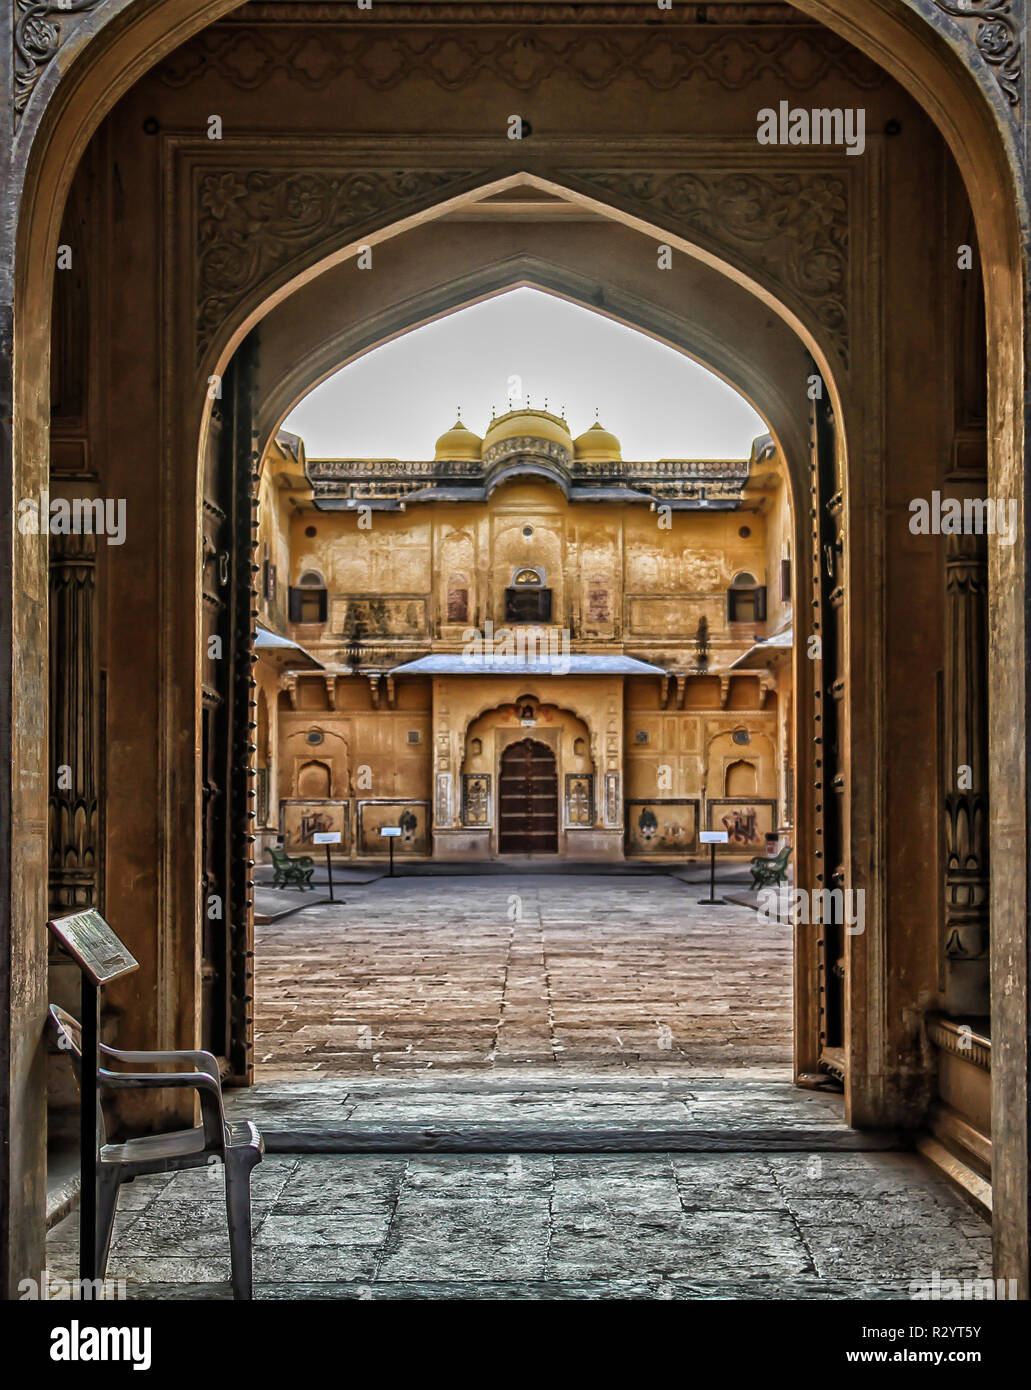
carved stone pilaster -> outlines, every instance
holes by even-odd
[[[49,895],[52,911],[97,905],[98,899],[99,822],[98,807],[98,674],[96,640],[96,563],[95,536],[87,534],[53,535],[50,541],[50,669]]]
[[[946,537],[945,687],[944,694],[944,813],[945,845],[943,945],[946,962],[946,1005],[949,1013],[988,1014],[989,874],[988,847],[987,722],[987,599],[988,583],[986,541],[984,535],[963,534]],[[952,488],[953,493],[972,495],[971,489]]]

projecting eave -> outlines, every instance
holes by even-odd
[[[652,507],[654,511],[661,507],[668,507],[672,511],[712,511],[739,510],[742,505],[742,498],[692,498],[682,499],[667,497],[649,498],[652,503]]]
[[[470,676],[587,676],[666,675],[664,668],[627,656],[588,655],[582,654],[529,656],[522,658],[458,653],[427,656],[394,668],[389,675]]]
[[[324,669],[323,664],[303,648],[289,639],[263,627],[258,627],[254,638],[254,649],[260,660],[280,670],[299,669]]]
[[[789,627],[750,647],[747,652],[730,664],[728,670],[740,670],[744,669],[759,670],[769,668],[786,655],[793,648],[793,629]]]
[[[396,498],[370,497],[351,497],[315,496],[314,502],[317,509],[326,511],[335,510],[353,511],[363,508],[373,511],[404,512],[407,499],[403,501]]]
[[[653,507],[658,505],[658,499],[652,494],[621,486],[605,487],[574,487],[569,492],[569,500],[573,502],[610,502],[647,504]]]

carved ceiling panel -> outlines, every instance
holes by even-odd
[[[380,92],[414,79],[425,79],[448,91],[460,91],[485,73],[511,90],[526,92],[556,75],[598,92],[619,81],[635,79],[655,91],[670,91],[691,80],[705,79],[731,91],[742,90],[757,79],[772,78],[792,92],[805,90],[828,78],[838,78],[867,91],[885,83],[885,74],[855,48],[824,29],[755,30],[676,26],[668,32],[646,29],[545,27],[506,28],[493,21],[489,27],[419,28],[400,30],[398,23],[324,26],[214,26],[174,54],[158,71],[162,83],[177,88],[212,74],[240,90],[255,90],[274,76],[282,76],[306,90],[319,90],[348,74]]]

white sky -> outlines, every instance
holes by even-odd
[[[494,406],[499,415],[508,410],[509,377],[518,376],[530,406],[564,412],[574,437],[592,425],[597,405],[602,424],[620,437],[624,459],[747,457],[753,439],[767,430],[762,418],[731,387],[681,353],[593,312],[531,288],[520,288],[447,316],[374,350],[334,374],[302,400],[283,424],[302,437],[309,457],[360,457],[432,458],[435,439],[453,424],[459,404],[465,424],[482,437]]]

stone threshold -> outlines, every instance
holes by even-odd
[[[340,1126],[322,1124],[315,1128],[261,1128],[267,1152],[287,1154],[411,1153],[494,1154],[531,1153],[624,1153],[889,1152],[911,1149],[911,1139],[896,1131],[857,1131],[823,1127],[736,1129],[723,1125],[713,1129],[619,1125],[566,1124],[521,1126],[504,1122],[447,1126],[406,1123],[351,1122]]]
[[[78,1207],[80,1192],[79,1153],[78,1138],[53,1142],[48,1148],[47,1159],[46,1225],[48,1231]]]

